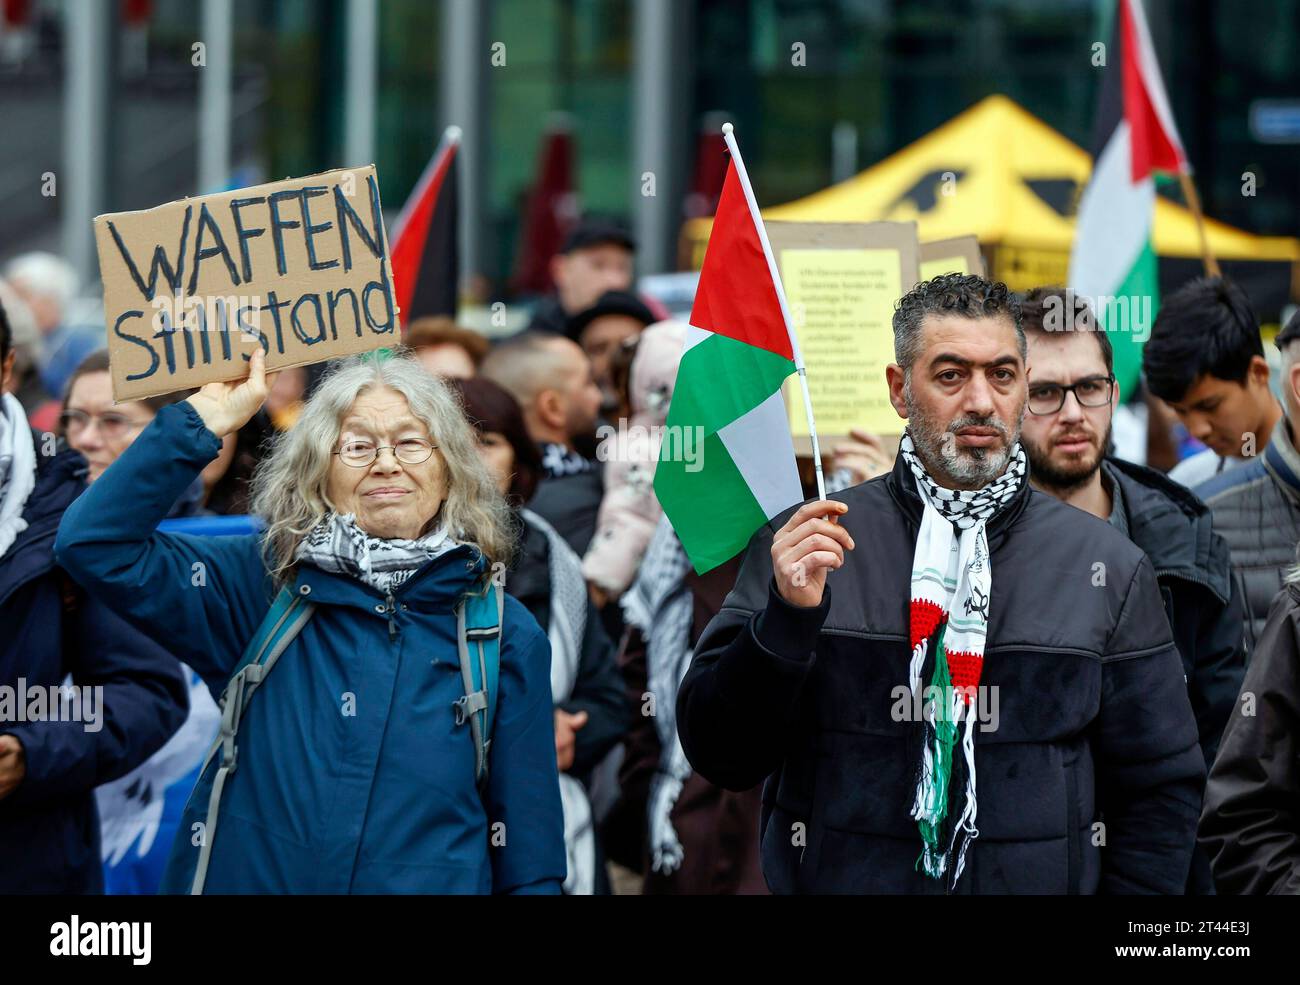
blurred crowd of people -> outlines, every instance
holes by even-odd
[[[529,891],[714,894],[767,892],[760,845],[761,783],[729,790],[693,770],[675,725],[678,691],[697,644],[737,583],[741,558],[700,575],[691,567],[653,493],[658,443],[597,436],[603,424],[651,435],[666,421],[687,328],[633,286],[634,239],[617,222],[581,221],[551,264],[556,294],[540,301],[525,332],[494,341],[445,317],[411,322],[390,368],[377,358],[281,370],[261,393],[234,386],[114,403],[103,327],[76,321],[77,278],[57,256],[28,254],[0,271],[4,412],[0,434],[0,685],[103,686],[107,727],[93,733],[70,721],[0,721],[0,892],[147,892],[187,886],[140,862],[155,844],[195,847],[210,890]],[[1291,424],[1300,418],[1300,317],[1289,320],[1268,357],[1249,300],[1229,280],[1197,279],[1161,301],[1137,394],[1120,394],[1105,333],[1045,329],[1045,312],[1067,295],[1047,287],[1018,300],[1028,351],[1028,404],[1020,437],[1034,488],[1114,525],[1150,558],[1183,667],[1208,781],[1187,892],[1300,892],[1300,458]],[[452,543],[430,544],[424,522],[383,528],[384,510],[365,504],[389,487],[357,487],[356,527],[305,531],[285,501],[309,461],[320,483],[379,474],[420,486],[426,445],[442,464],[432,516],[463,509],[463,526],[492,543],[499,521],[460,501],[481,482],[502,502],[511,549],[483,555],[502,562],[504,591],[535,621],[551,652],[546,722],[525,722],[519,701],[537,685],[520,613],[508,602],[499,617],[502,674],[486,817],[517,822],[510,856],[462,879],[442,871],[462,849],[414,829],[451,825],[461,839],[488,840],[471,806],[418,812],[393,784],[464,786],[468,778],[394,753],[400,740],[376,732],[373,763],[309,748],[306,779],[256,757],[273,723],[247,733],[248,752],[230,782],[222,830],[282,859],[259,868],[192,841],[184,803],[224,732],[218,698],[277,587],[297,584],[320,609],[387,600],[388,640],[426,631],[382,572],[376,535],[436,568]],[[832,493],[903,469],[892,440],[857,429],[826,456]],[[318,613],[301,639],[342,660],[319,635],[331,630],[367,661],[367,680],[301,678],[302,685],[370,701],[386,670],[371,662],[369,629],[326,625]],[[366,394],[389,394],[428,426],[445,396],[459,410],[476,462],[458,460],[455,436],[387,430],[387,409],[362,404]],[[565,857],[543,844],[554,815],[548,789],[519,806],[524,774],[545,785],[535,744],[552,733]],[[362,437],[318,459],[298,447],[340,412],[358,416]],[[286,756],[304,742],[330,743],[338,725],[303,709],[300,733],[274,733]],[[258,811],[317,819],[339,843],[317,844],[305,830],[262,830]],[[440,574],[409,585],[411,609],[450,617]],[[289,536],[297,553],[264,570],[236,545]],[[335,575],[344,568],[367,589],[353,594],[323,576],[284,582],[277,573],[312,566]],[[237,535],[199,538],[211,528],[158,523],[249,517]],[[429,648],[448,646],[447,680],[460,687],[452,622],[424,640]],[[266,806],[285,792],[249,793],[257,782],[307,788],[298,802]],[[348,879],[306,874],[336,864],[353,823]],[[402,669],[380,721],[405,715]],[[341,799],[370,797],[369,812],[346,820]],[[379,841],[381,788],[396,843]],[[339,560],[351,542],[362,555],[355,569]],[[1083,328],[1090,316],[1085,305],[1069,314]]]

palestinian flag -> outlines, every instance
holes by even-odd
[[[781,387],[785,379],[797,370],[777,281],[760,233],[758,207],[749,200],[733,155],[726,174],[699,281],[655,475],[655,492],[697,572],[704,573],[737,555],[762,524],[803,499]],[[694,448],[698,457],[681,454]]]
[[[460,129],[453,127],[448,130],[403,208],[396,222],[391,255],[395,295],[404,325],[419,317],[434,315],[456,316],[459,290],[457,153],[460,136]]]
[[[1110,335],[1115,355],[1115,373],[1124,396],[1133,394],[1140,370],[1142,341],[1148,338],[1158,302],[1157,258],[1152,245],[1156,172],[1189,172],[1189,168],[1171,112],[1140,0],[1119,0],[1094,131],[1092,176],[1081,200],[1070,266],[1070,287],[1095,303],[1097,317]]]

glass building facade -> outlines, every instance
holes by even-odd
[[[991,93],[1003,93],[1082,146],[1088,147],[1100,81],[1092,46],[1108,40],[1114,0],[481,0],[470,5],[479,22],[483,68],[472,83],[479,110],[482,143],[477,161],[478,266],[497,297],[506,289],[526,201],[546,133],[566,127],[573,141],[575,193],[579,207],[635,219],[638,203],[636,78],[647,49],[637,36],[647,11],[670,27],[655,57],[671,67],[664,124],[672,153],[659,172],[656,204],[669,228],[680,226],[701,124],[719,112],[735,122],[760,201],[774,205],[811,193],[902,148]],[[1300,235],[1300,0],[1144,0],[1174,110],[1209,215],[1258,234]],[[360,163],[343,159],[349,0],[233,0],[232,180],[238,184]],[[131,4],[105,0],[114,8],[105,42],[111,47],[103,211],[143,207],[196,192],[198,72],[192,50],[202,31],[202,4],[171,0]],[[67,20],[85,0],[31,0],[26,22],[0,31],[0,260],[28,247],[59,247],[58,199],[37,194],[43,172],[60,170],[68,130],[63,123]],[[385,203],[395,213],[421,172],[444,126],[450,0],[377,0],[378,63],[373,114],[374,151]],[[640,258],[645,269],[671,268],[677,254],[670,244]]]

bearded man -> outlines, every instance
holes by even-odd
[[[1146,553],[1154,568],[1192,706],[1207,771],[1211,766],[1241,686],[1245,668],[1242,595],[1232,575],[1230,553],[1225,540],[1214,532],[1212,512],[1194,493],[1158,472],[1108,455],[1113,411],[1120,401],[1119,385],[1114,376],[1112,346],[1106,333],[1098,329],[1087,301],[1062,288],[1038,288],[1028,294],[1022,304],[1022,323],[1027,340],[1028,399],[1021,439],[1031,467],[1032,484],[1043,492],[1106,521]],[[1187,892],[1200,894],[1214,892],[1207,856],[1197,849]]]
[[[716,785],[742,791],[764,780],[761,851],[764,876],[774,892],[918,893],[1180,893],[1187,879],[1205,773],[1193,717],[1152,565],[1141,551],[1106,523],[1030,488],[1019,436],[1027,398],[1025,344],[1018,303],[1001,283],[950,273],[919,284],[899,301],[893,320],[896,362],[886,369],[892,405],[908,423],[893,472],[778,517],[753,536],[735,588],[702,636],[679,692],[677,717],[682,745],[693,768]]]

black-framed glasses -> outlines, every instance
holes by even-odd
[[[357,440],[347,441],[335,453],[345,465],[356,468],[363,468],[371,466],[383,450],[391,449],[396,459],[402,464],[413,465],[421,464],[428,460],[437,446],[426,440],[413,438],[402,440],[391,446],[377,446],[372,442]]]
[[[134,420],[120,413],[111,411],[97,416],[78,409],[70,409],[60,413],[59,422],[63,433],[70,438],[81,433],[92,420],[97,422],[100,431],[104,438],[114,441],[121,440],[134,430],[145,427],[149,422]]]
[[[1115,377],[1110,374],[1090,377],[1080,380],[1071,385],[1053,384],[1044,384],[1031,387],[1028,396],[1028,408],[1031,413],[1042,416],[1053,414],[1061,410],[1064,404],[1067,393],[1072,392],[1081,407],[1094,408],[1109,405],[1112,396]]]

